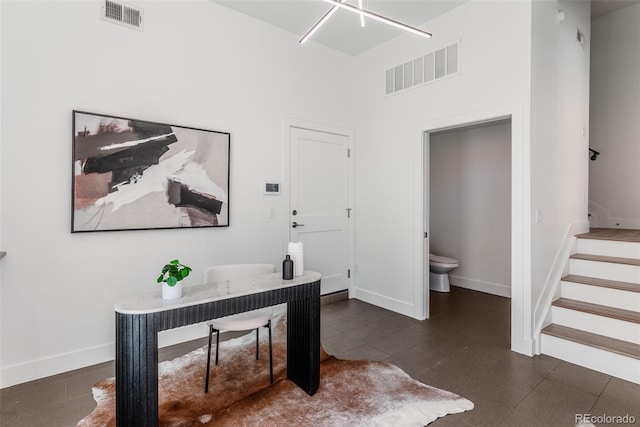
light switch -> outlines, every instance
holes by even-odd
[[[540,224],[544,221],[543,220],[542,210],[538,208],[536,210],[536,223]]]

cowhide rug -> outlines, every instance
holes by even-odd
[[[260,360],[255,360],[255,332],[221,343],[219,366],[213,363],[208,395],[204,393],[204,379],[206,367],[206,346],[170,361],[159,363],[159,418],[161,426],[389,426],[425,426],[439,417],[472,409],[474,403],[455,394],[425,385],[413,379],[398,367],[385,362],[341,360],[322,352],[321,363],[320,386],[315,396],[310,396],[286,378],[286,320],[284,315],[276,320],[273,332],[274,385],[269,384],[267,332],[261,329]],[[93,392],[97,405],[94,411],[78,423],[77,427],[115,426],[115,378],[107,378],[94,385]]]

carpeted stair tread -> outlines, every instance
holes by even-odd
[[[591,277],[570,274],[563,277],[562,278],[563,281],[576,283],[607,288],[640,293],[640,283],[636,283],[617,281]]]
[[[640,266],[640,259],[632,258],[615,257],[596,255],[576,253],[570,256],[571,259],[585,260],[590,261],[602,262],[622,264],[632,265],[636,266]]]
[[[640,312],[616,308],[564,298],[559,298],[552,303],[553,306],[597,315],[634,323],[640,323]]]
[[[550,324],[541,331],[545,334],[581,344],[619,354],[628,357],[640,360],[640,345],[629,342],[576,329],[554,324]]]

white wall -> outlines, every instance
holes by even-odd
[[[428,41],[407,35],[401,36],[358,57],[356,74],[359,78],[356,96],[359,114],[356,132],[356,257],[357,269],[355,293],[357,297],[419,318],[421,302],[415,291],[421,286],[414,277],[414,269],[420,269],[421,262],[414,257],[414,240],[421,237],[422,230],[414,227],[415,222],[421,223],[421,218],[415,218],[417,190],[414,176],[418,173],[415,159],[422,155],[414,150],[416,129],[419,124],[444,119],[455,122],[456,117],[499,107],[516,105],[519,112],[526,112],[529,94],[530,46],[530,6],[529,2],[470,1],[423,26],[435,35]],[[442,80],[385,97],[385,70],[460,40],[460,73]],[[518,144],[522,145],[529,132],[526,123],[519,121],[517,130]],[[526,278],[519,277],[520,284]]]
[[[430,134],[430,191],[430,250],[433,254],[457,258],[461,265],[449,274],[452,285],[508,297],[511,293],[511,122],[499,122],[473,127]]]
[[[300,47],[295,36],[235,13],[210,1],[142,2],[145,14],[144,33],[99,20],[99,2],[72,1],[19,2],[1,1],[1,90],[1,242],[10,255],[1,261],[1,383],[2,387],[114,358],[114,302],[124,297],[160,289],[155,282],[160,267],[175,256],[195,269],[187,284],[199,284],[203,267],[212,264],[236,262],[282,262],[282,202],[279,197],[261,195],[262,179],[279,179],[282,170],[281,127],[283,116],[344,127],[352,127],[349,78],[335,79],[335,75],[348,73],[353,59],[313,43]],[[219,228],[70,234],[72,109],[231,132],[231,227]],[[269,208],[276,208],[276,219],[268,219]],[[199,333],[192,330],[174,341]]]
[[[153,289],[159,266],[174,256],[194,267],[195,284],[205,264],[256,261],[281,262],[283,214],[279,198],[263,196],[258,188],[264,179],[281,176],[281,122],[287,117],[356,129],[356,285],[354,296],[415,317],[417,310],[415,270],[423,263],[415,261],[416,220],[416,131],[421,123],[454,122],[460,117],[481,117],[485,111],[517,111],[518,119],[513,122],[512,145],[527,162],[514,165],[520,184],[514,193],[527,208],[531,205],[543,209],[544,224],[530,224],[528,208],[514,220],[521,244],[512,254],[520,265],[512,286],[527,292],[514,303],[517,340],[532,336],[531,298],[540,294],[567,226],[586,219],[586,157],[580,122],[589,117],[584,53],[574,47],[575,26],[556,24],[554,1],[472,1],[427,24],[436,37],[428,41],[405,34],[354,59],[311,43],[301,48],[295,36],[234,13],[211,2],[145,2],[145,32],[137,32],[98,20],[98,2],[1,2],[1,102],[0,241],[9,254],[1,263],[0,382],[5,386],[113,358],[113,305],[118,299]],[[223,229],[173,230],[70,234],[71,178],[71,109],[226,131],[232,133],[231,193],[231,227]],[[385,69],[458,41],[461,45],[460,74],[385,98]],[[579,2],[566,2],[569,22],[580,22],[589,40],[588,15]],[[275,221],[267,218],[271,206],[278,212]],[[532,249],[529,244],[529,234],[536,238]]]
[[[2,204],[2,184],[3,182],[1,170],[0,171],[0,228],[2,223],[2,211],[3,213]],[[2,293],[1,291],[3,287],[2,280],[3,263],[0,258],[0,307],[2,307]],[[2,164],[2,120],[0,119],[0,168]],[[2,34],[3,10],[0,6],[0,37]],[[4,67],[2,55],[0,55],[0,82]],[[0,234],[0,251],[4,251],[4,243],[1,231]],[[0,83],[0,100],[2,99],[3,89],[3,85]],[[3,102],[0,102],[0,118],[2,117]],[[0,337],[0,355],[2,355],[2,341]],[[0,316],[0,328],[2,320]],[[0,356],[0,365],[2,360]]]
[[[534,1],[532,9],[531,153],[531,207],[532,211],[531,240],[531,295],[535,311],[554,286],[554,273],[565,260],[561,255],[566,237],[576,232],[588,231],[587,210],[589,93],[590,2],[560,1]],[[584,48],[577,42],[576,35],[578,28],[587,37]],[[557,15],[559,9],[566,11],[566,22],[558,22]],[[538,211],[541,218],[537,222]]]
[[[409,255],[419,246],[412,245],[421,230],[416,227],[416,181],[411,179],[419,162],[412,160],[421,154],[412,149],[411,141],[414,127],[421,122],[453,122],[456,116],[464,117],[499,106],[520,105],[524,116],[512,133],[512,144],[525,159],[525,164],[514,163],[513,172],[519,176],[518,187],[514,188],[512,203],[523,206],[524,212],[514,212],[512,239],[519,239],[519,246],[512,245],[512,291],[518,290],[512,314],[512,349],[531,354],[534,349],[534,305],[538,305],[547,289],[568,229],[582,230],[587,227],[587,160],[589,56],[590,25],[588,2],[521,2],[471,1],[426,25],[437,36],[428,42],[400,37],[359,57],[356,72],[360,79],[356,95],[360,113],[357,126],[356,157],[356,261],[358,270],[355,293],[360,298],[412,315],[416,314],[418,284],[412,273],[420,262]],[[384,70],[460,39],[461,43],[461,74],[392,96],[384,97]],[[575,39],[578,26],[586,36],[587,45],[584,50]],[[558,8],[566,11],[567,19],[562,25],[557,20]],[[536,207],[542,212],[541,224],[533,221]]]
[[[637,187],[640,181],[640,68],[640,3],[598,18],[592,24],[591,77],[590,146],[601,153],[597,160],[589,163],[589,200],[594,205],[590,207],[595,215],[591,218],[593,226],[640,229],[640,192]]]

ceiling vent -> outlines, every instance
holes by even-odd
[[[104,20],[141,31],[143,31],[143,13],[142,9],[137,9],[124,4],[108,0],[105,0],[101,8],[101,18]]]

